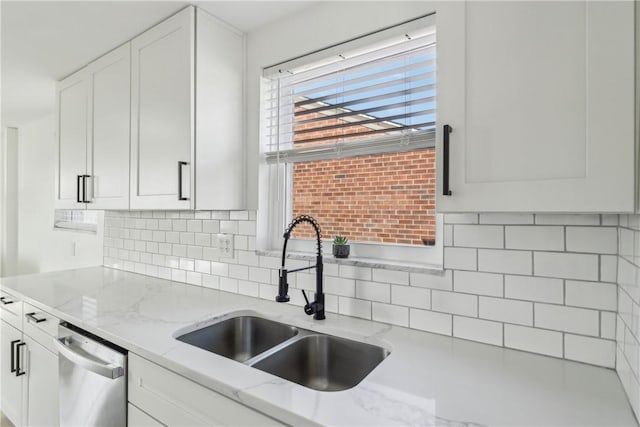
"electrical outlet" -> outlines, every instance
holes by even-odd
[[[218,251],[221,257],[233,257],[234,255],[233,234],[219,234],[216,236]]]

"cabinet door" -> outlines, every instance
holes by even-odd
[[[26,424],[30,426],[55,426],[59,424],[58,385],[58,356],[39,344],[28,336],[23,336],[29,350],[29,358],[27,380],[28,397],[27,406],[27,420]]]
[[[243,36],[202,10],[197,9],[197,54],[196,74],[198,77],[196,103],[196,188],[195,208],[199,210],[236,210],[245,208],[245,198],[243,140],[243,91],[244,43]]]
[[[129,205],[130,97],[130,44],[129,42],[97,60],[87,67],[91,90],[89,96],[89,132],[91,136],[88,146],[88,172],[90,176],[88,200],[92,203],[88,206],[94,209],[127,209]]]
[[[438,48],[438,125],[437,138],[439,170],[437,207],[441,211],[523,211],[626,212],[634,210],[634,25],[633,2],[535,2],[471,2],[445,4],[437,14]],[[446,123],[452,127],[450,135],[450,196],[442,196],[443,127]]]
[[[192,209],[194,137],[194,9],[189,7],[134,39],[131,43],[132,55],[131,157],[131,209]]]
[[[57,90],[57,156],[55,185],[56,183],[56,196],[55,207],[63,209],[85,209],[85,204],[77,201],[82,198],[83,187],[82,176],[86,174],[87,152],[87,133],[88,89],[86,71],[84,69],[59,82]]]
[[[22,332],[3,321],[0,321],[0,367],[1,371],[0,375],[1,379],[0,404],[2,411],[11,421],[14,425],[19,426],[23,424],[22,414],[23,392],[22,385],[24,376],[17,376],[11,369],[16,367],[16,343],[12,344],[12,342],[17,341],[22,342]],[[22,347],[21,352],[23,356],[21,360],[26,362],[26,349]]]

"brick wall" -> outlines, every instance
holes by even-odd
[[[390,243],[423,245],[423,241],[435,239],[435,149],[427,149],[411,152],[364,156],[353,158],[301,163],[294,165],[293,215],[308,214],[317,218],[322,226],[324,236],[329,237],[339,234],[347,235],[351,241],[368,241]],[[311,229],[301,228],[296,237],[311,237]]]
[[[383,154],[295,164],[293,174],[293,217],[303,214],[314,216],[320,222],[324,236],[346,235],[351,241],[359,241],[422,245],[435,239],[435,149],[426,149],[413,152]],[[339,140],[359,139],[359,133],[370,132],[371,128],[337,119],[328,119],[309,123],[295,125],[295,144],[315,145],[332,144]],[[313,232],[310,227],[299,227],[294,234],[299,238],[313,238]],[[323,118],[318,112],[296,116],[296,121]],[[351,124],[347,127],[314,131],[314,129],[340,124]],[[297,113],[305,111],[298,107]],[[328,138],[319,141],[315,138]]]

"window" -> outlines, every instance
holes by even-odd
[[[435,140],[436,96],[435,29],[430,17],[411,21],[409,32],[406,24],[376,34],[376,40],[363,38],[265,70],[265,83],[263,87],[263,125],[264,183],[269,195],[265,202],[270,207],[266,222],[270,228],[264,247],[277,248],[281,243],[282,230],[294,216],[308,214],[318,218],[325,240],[339,234],[346,235],[352,243],[352,256],[441,265],[441,221],[435,213]],[[311,230],[301,227],[294,232],[291,249],[311,252]]]

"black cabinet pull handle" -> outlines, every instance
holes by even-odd
[[[182,161],[178,161],[178,200],[188,200],[188,198],[182,196],[182,167],[187,165],[189,163]]]
[[[449,168],[450,144],[449,135],[452,131],[452,127],[449,125],[444,125],[443,128],[444,133],[443,140],[443,191],[442,196],[451,196],[452,192],[449,187]]]
[[[29,318],[35,322],[38,323],[44,322],[48,319],[44,318],[38,318],[34,315],[37,314],[34,312],[30,312],[32,313],[27,313],[26,312],[25,317]]]
[[[83,175],[77,175],[77,203],[83,203],[83,201],[81,198],[81,180],[83,179]]]
[[[21,376],[26,374],[26,371],[22,370],[21,372],[20,361],[21,357],[20,356],[20,348],[27,345],[25,344],[27,343],[18,343],[16,347],[16,354],[17,352],[16,361],[16,365],[17,367],[16,372],[16,376]]]
[[[90,175],[82,175],[82,196],[83,194],[82,200],[83,198],[82,203],[91,203],[91,201],[89,200],[87,200],[87,184],[86,182],[87,178],[90,178]]]
[[[17,371],[16,366],[15,347],[15,344],[20,342],[20,340],[14,340],[10,342],[11,346],[11,373],[13,373]]]
[[[6,305],[14,303],[15,302],[11,300],[7,300],[6,297],[0,297],[0,302],[2,302],[2,304]]]

